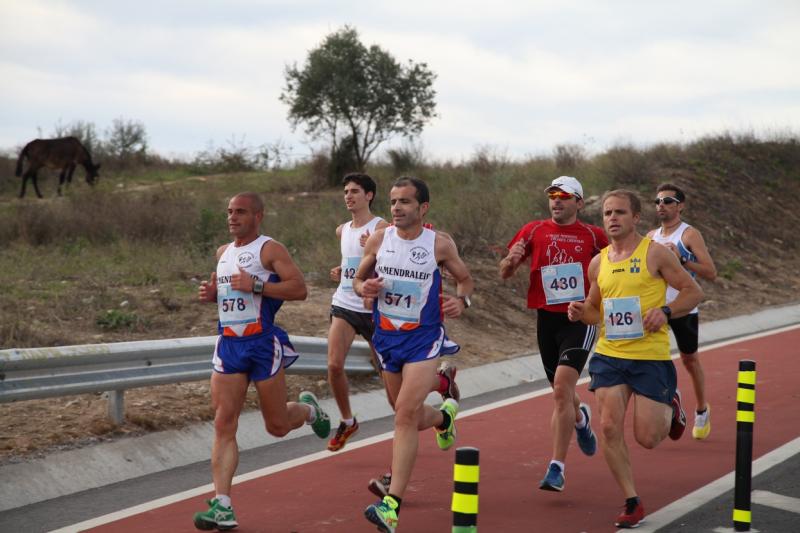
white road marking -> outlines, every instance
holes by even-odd
[[[659,529],[673,522],[680,517],[693,511],[701,506],[733,489],[735,485],[735,472],[731,472],[722,477],[647,516],[647,522],[636,531],[640,533],[653,533]],[[751,475],[754,477],[800,453],[800,437],[793,440],[753,461]],[[731,522],[733,509],[731,507]]]
[[[751,503],[757,504],[795,513],[800,515],[800,498],[795,498],[774,493],[769,491],[756,490],[751,493]]]
[[[733,486],[734,473],[730,474],[646,517],[647,521],[638,532],[656,531],[654,520],[662,519],[662,526],[711,499]],[[213,483],[147,502],[49,532],[52,533],[75,533],[190,498],[196,497],[214,491]],[[331,452],[324,450],[237,476],[232,481],[236,484],[266,476],[295,467],[332,457]],[[551,393],[551,389],[546,387],[539,390],[470,409],[459,414],[460,419],[489,411]],[[704,351],[797,329],[800,325],[794,325],[703,346]],[[388,432],[351,443],[337,454],[348,453],[392,438],[393,432]],[[753,476],[764,470],[757,470],[757,464],[794,443],[797,449],[785,457],[781,455],[782,460],[800,451],[800,437],[790,443],[764,456],[753,464]],[[664,511],[692,497],[691,504],[682,504],[662,516]],[[589,382],[589,377],[578,380],[578,385]],[[713,486],[715,488],[707,493],[714,495],[708,496],[704,491]],[[724,480],[725,484],[722,489],[718,485]],[[696,498],[707,498],[701,502]],[[678,353],[671,358],[678,359]]]

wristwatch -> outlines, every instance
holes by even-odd
[[[679,259],[679,261],[681,265],[685,265],[688,261],[688,258],[685,256],[681,255]]]
[[[671,317],[672,311],[670,307],[666,305],[660,308],[662,312],[666,315],[667,319],[670,319]]]
[[[253,283],[253,287],[252,292],[255,294],[261,294],[263,293],[264,283],[261,279],[255,279]]]
[[[469,308],[471,306],[471,302],[469,296],[458,296],[459,299],[461,299],[464,305],[465,309]]]

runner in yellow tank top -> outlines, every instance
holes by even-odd
[[[635,231],[641,215],[641,202],[634,192],[616,189],[605,194],[602,202],[603,222],[611,244],[593,259],[589,267],[590,290],[585,302],[571,302],[568,311],[569,320],[580,320],[588,324],[602,324],[600,339],[589,365],[589,372],[592,379],[590,389],[596,393],[603,435],[601,443],[606,461],[626,500],[624,509],[614,522],[616,526],[622,528],[636,527],[644,517],[644,509],[637,495],[628,449],[624,439],[624,421],[630,398],[634,403],[634,434],[637,442],[646,449],[655,448],[668,434],[673,439],[679,439],[685,427],[685,416],[681,408],[674,365],[669,357],[666,324],[669,317],[681,316],[691,311],[702,299],[702,290],[681,266],[678,260],[667,248],[653,243]],[[680,292],[669,306],[664,305],[665,282]]]

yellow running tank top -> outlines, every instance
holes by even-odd
[[[619,262],[610,262],[608,256],[610,246],[601,250],[600,268],[598,274],[598,286],[601,296],[601,314],[603,319],[600,330],[600,335],[595,351],[603,355],[625,359],[644,360],[670,360],[669,339],[666,324],[655,333],[645,332],[642,326],[642,319],[649,309],[665,306],[666,283],[664,279],[655,277],[648,271],[646,258],[652,240],[644,236],[631,256]]]

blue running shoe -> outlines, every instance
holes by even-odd
[[[586,421],[584,428],[580,429],[576,427],[576,436],[578,444],[581,450],[585,455],[590,456],[595,455],[597,448],[597,440],[591,428],[590,422],[591,416],[591,411],[589,405],[581,403],[579,408],[584,414]]]
[[[562,492],[564,487],[565,478],[561,468],[556,463],[551,463],[544,478],[540,483],[540,489],[542,490]]]

